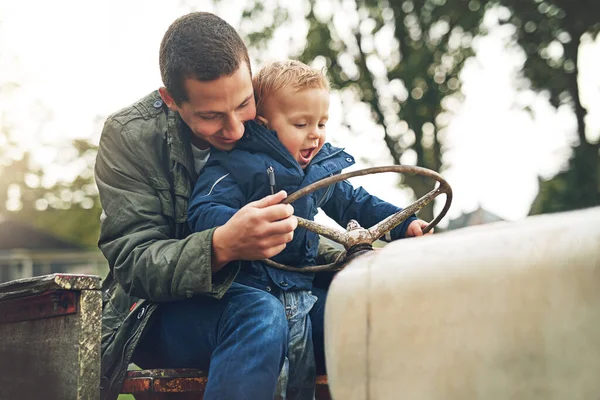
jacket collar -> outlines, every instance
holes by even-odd
[[[195,170],[192,153],[190,136],[192,133],[190,129],[181,118],[178,113],[168,110],[167,113],[167,141],[171,150],[171,157],[172,161],[182,164],[188,171],[193,181],[197,180],[197,174]]]
[[[253,152],[257,152],[266,154],[282,164],[293,169],[298,169],[301,173],[302,169],[300,166],[279,140],[275,131],[270,130],[253,120],[245,122],[245,131],[244,135],[236,145],[236,149]]]
[[[275,131],[270,130],[254,121],[248,121],[245,125],[245,133],[243,138],[236,144],[236,149],[246,150],[247,151],[265,153],[282,164],[298,170],[303,173],[302,168],[289,152],[278,139]],[[343,149],[337,148],[329,145],[323,146],[319,152],[311,162],[307,168],[319,162],[343,151]]]

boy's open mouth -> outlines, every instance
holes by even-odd
[[[309,148],[311,149],[306,149],[300,150],[300,155],[302,159],[301,161],[303,161],[300,163],[308,163],[312,157],[314,152],[316,148]]]

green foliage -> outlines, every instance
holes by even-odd
[[[444,106],[448,99],[461,97],[460,73],[467,59],[473,55],[471,44],[473,37],[480,33],[480,24],[487,7],[475,0],[391,0],[387,1],[357,0],[344,3],[344,11],[349,22],[343,26],[330,16],[319,14],[318,2],[312,1],[308,18],[310,25],[306,47],[300,58],[309,63],[318,57],[324,57],[334,88],[355,93],[359,100],[369,106],[374,122],[384,128],[386,145],[396,163],[406,163],[405,154],[410,153],[416,165],[439,171],[443,168],[442,153],[447,111]],[[433,189],[434,182],[413,176],[404,176],[404,182],[413,189],[418,198]],[[420,216],[429,220],[433,218],[432,206],[421,211]],[[379,45],[388,41],[387,50]],[[334,2],[338,8],[342,7],[342,3]]]
[[[383,128],[385,143],[395,163],[411,163],[438,171],[442,169],[443,137],[447,119],[446,101],[452,98],[460,99],[460,73],[467,59],[474,54],[471,46],[472,38],[480,33],[480,25],[487,7],[477,0],[382,0],[327,1],[327,6],[315,0],[306,0],[303,4],[308,28],[305,47],[299,54],[290,54],[308,63],[316,62],[326,65],[333,88],[348,94],[369,107],[374,122]],[[279,18],[266,19],[269,27],[245,36],[250,38],[250,45],[260,44],[261,48],[272,38],[285,15],[286,3],[280,2],[271,12]],[[404,183],[413,189],[418,198],[433,189],[434,182],[413,176],[404,176]],[[266,10],[260,3],[251,0],[244,15],[245,20],[260,21]],[[433,210],[431,205],[420,212],[422,219],[433,219]],[[351,130],[358,131],[349,121],[344,121]]]
[[[600,3],[594,0],[498,0],[498,3],[507,8],[511,12],[504,18],[504,22],[513,25],[515,29],[514,38],[526,54],[526,59],[523,69],[523,73],[529,80],[533,89],[540,91],[547,91],[550,95],[550,101],[553,106],[557,107],[562,104],[573,104],[574,96],[578,96],[577,90],[578,52],[583,35],[588,34],[592,40],[597,36],[600,29]]]
[[[307,29],[306,42],[297,55],[290,42],[290,54],[308,63],[326,65],[333,87],[363,103],[370,109],[373,121],[383,128],[385,144],[396,163],[411,163],[438,171],[443,169],[444,135],[451,101],[461,100],[461,70],[473,52],[472,39],[482,33],[481,23],[486,12],[492,8],[500,17],[500,22],[514,26],[514,39],[526,55],[522,71],[533,90],[548,93],[553,107],[571,106],[576,116],[579,142],[575,146],[567,168],[548,181],[540,181],[540,189],[531,209],[531,214],[567,210],[600,204],[600,145],[590,141],[586,135],[585,110],[579,98],[578,74],[579,48],[582,42],[595,39],[600,32],[600,3],[596,0],[495,0],[488,2],[474,0],[331,0],[325,3],[312,0],[302,1],[303,16],[292,13],[287,2],[266,3],[258,0],[247,0],[238,29],[248,42],[252,58],[260,63],[270,41],[285,22],[302,19]],[[20,152],[9,127],[0,123],[0,213],[8,213],[57,234],[67,240],[89,247],[95,247],[98,233],[100,208],[92,171],[96,147],[83,139],[62,146],[60,163],[77,169],[79,173],[75,180],[44,183],[46,174],[27,152]],[[434,183],[406,175],[404,181],[419,197],[431,190]],[[431,206],[420,213],[421,218],[432,219],[432,210]],[[18,89],[18,85],[2,83],[4,93]]]
[[[596,179],[599,175],[600,163],[597,147],[587,144],[575,146],[567,169],[548,180],[539,180],[539,191],[530,209],[530,215],[563,211],[584,208],[600,204],[600,181],[594,182],[594,170]]]
[[[600,204],[600,144],[591,142],[586,135],[585,117],[588,112],[581,103],[578,77],[579,67],[579,48],[583,42],[595,39],[600,31],[600,2],[593,0],[497,0],[500,4],[507,8],[505,23],[512,24],[515,28],[514,38],[526,54],[526,60],[523,67],[523,75],[530,81],[532,89],[549,93],[551,104],[555,107],[566,105],[572,108],[576,116],[578,143],[574,146],[567,170],[546,181],[540,181],[540,190],[531,207],[531,214],[560,211],[582,208]]]
[[[41,167],[32,162],[30,154],[26,151],[21,158],[12,159],[6,155],[0,159],[0,213],[24,220],[42,229],[50,232],[70,242],[89,248],[96,247],[98,235],[101,209],[94,180],[92,167],[96,152],[96,147],[87,141],[77,140],[63,147],[61,152],[67,155],[60,161],[65,165],[81,169],[75,180],[53,182],[49,185],[44,185],[45,174]]]
[[[306,0],[305,17],[308,26],[305,49],[297,56],[305,62],[326,65],[334,88],[351,94],[369,107],[374,122],[384,128],[386,145],[396,163],[417,159],[415,164],[438,171],[443,170],[443,139],[449,104],[454,98],[460,100],[460,73],[467,59],[473,55],[471,44],[473,38],[483,33],[481,26],[485,13],[491,10],[499,16],[500,22],[514,26],[514,40],[522,49],[526,57],[522,72],[527,81],[522,88],[547,93],[553,107],[571,106],[577,118],[579,143],[575,145],[568,168],[549,181],[540,183],[540,193],[531,209],[533,213],[568,210],[600,204],[600,176],[599,145],[586,139],[585,112],[579,98],[578,76],[579,48],[582,41],[595,39],[600,31],[600,2],[593,0],[496,0],[485,2],[474,0],[330,0],[324,8],[322,1]],[[261,43],[261,48],[274,36],[278,22],[272,18],[268,29],[251,34],[252,43]],[[403,181],[419,196],[428,192],[434,185],[419,178],[407,176]],[[268,10],[251,1],[245,16],[255,22]],[[420,217],[431,218],[432,212],[430,208],[422,211]],[[277,11],[285,7],[280,1]]]

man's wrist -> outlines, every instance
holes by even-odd
[[[228,247],[225,240],[222,227],[218,227],[214,230],[212,238],[211,259],[211,269],[213,273],[217,272],[224,266],[229,262],[233,260],[230,256],[228,251]]]

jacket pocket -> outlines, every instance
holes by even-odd
[[[157,196],[159,200],[161,208],[162,214],[174,219],[175,214],[173,197],[169,183],[157,178],[150,178],[150,182],[153,189],[157,192]]]
[[[175,214],[174,211],[172,198],[170,190],[166,190],[157,190],[157,194],[160,202],[162,213],[168,217],[173,218]]]

